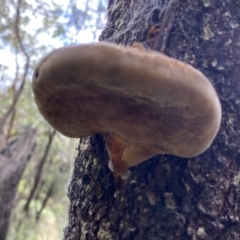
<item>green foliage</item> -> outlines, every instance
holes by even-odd
[[[78,139],[70,139],[58,134],[54,137],[41,177],[39,184],[33,199],[30,204],[28,214],[23,211],[27,199],[34,183],[34,179],[48,142],[49,134],[52,130],[37,110],[31,89],[31,76],[38,60],[48,52],[54,48],[69,44],[82,42],[78,38],[82,30],[90,32],[91,41],[95,41],[102,28],[107,4],[106,0],[85,1],[81,6],[75,1],[70,0],[68,3],[37,0],[33,1],[17,0],[12,1],[4,0],[0,0],[0,56],[4,55],[5,59],[1,57],[0,62],[0,119],[7,112],[13,101],[15,94],[19,90],[23,77],[26,59],[17,37],[16,27],[18,30],[23,47],[30,59],[28,72],[25,85],[16,106],[4,126],[4,135],[10,140],[16,138],[22,131],[26,125],[31,125],[38,130],[37,145],[33,156],[30,161],[18,186],[15,209],[12,214],[11,225],[9,229],[8,240],[16,239],[20,240],[61,239],[63,229],[66,225],[67,221],[67,212],[68,200],[66,196],[67,186],[70,178],[73,162],[77,152],[75,149],[78,144]],[[37,213],[41,208],[44,200],[51,186],[54,186],[46,205],[40,215],[38,222],[36,219]],[[16,22],[16,15],[17,9],[19,2],[19,23]],[[86,43],[86,38],[81,40]]]

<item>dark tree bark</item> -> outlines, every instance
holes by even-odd
[[[114,239],[183,240],[196,240],[200,239],[217,240],[240,239],[240,174],[239,170],[240,160],[240,83],[239,79],[240,59],[240,2],[235,0],[199,0],[195,1],[185,0],[110,0],[108,8],[108,21],[100,39],[126,45],[130,45],[135,42],[142,42],[144,46],[160,51],[169,56],[189,63],[204,73],[214,85],[219,95],[223,110],[221,129],[212,145],[204,154],[192,159],[185,159],[172,156],[157,156],[129,170],[126,175],[121,189],[114,193],[114,182],[113,177],[107,166],[108,159],[103,140],[101,136],[95,136],[82,140],[76,160],[73,176],[69,189],[70,206],[69,213],[69,224],[65,231],[65,239]]]
[[[14,199],[16,191],[17,186],[20,179],[28,161],[32,156],[35,145],[36,131],[30,127],[27,127],[23,133],[16,139],[8,143],[6,147],[0,151],[0,240],[4,240],[6,237],[8,229],[11,213],[14,207]]]

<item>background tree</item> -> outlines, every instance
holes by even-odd
[[[216,239],[220,240],[239,239],[240,235],[239,215],[240,211],[239,171],[240,119],[239,105],[240,93],[239,70],[240,60],[239,56],[240,18],[240,2],[233,0],[201,0],[197,1],[179,0],[130,1],[126,0],[110,0],[108,6],[108,16],[106,26],[99,39],[125,45],[130,45],[135,42],[141,42],[145,46],[185,62],[189,63],[204,73],[214,85],[219,95],[223,110],[221,129],[212,145],[204,154],[192,159],[184,159],[173,156],[157,156],[129,170],[125,176],[123,185],[120,190],[114,193],[114,184],[113,175],[107,168],[108,157],[104,145],[103,139],[100,135],[82,139],[79,146],[79,153],[75,163],[73,176],[69,189],[70,206],[69,213],[69,224],[65,231],[65,239],[193,239]]]
[[[36,109],[31,88],[32,71],[39,59],[54,48],[65,45],[95,40],[103,23],[106,7],[106,0],[86,1],[46,1],[36,0],[30,1],[20,0],[0,1],[0,240],[6,239],[8,231],[8,239],[60,239],[62,235],[62,230],[66,223],[67,198],[65,193],[71,167],[71,161],[74,157],[78,143],[55,133],[43,119]],[[66,151],[62,150],[63,144]]]

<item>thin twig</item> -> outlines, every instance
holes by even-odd
[[[48,200],[52,195],[54,187],[54,183],[53,181],[49,188],[45,198],[44,198],[41,208],[37,213],[36,216],[36,220],[38,221],[43,210],[46,205],[46,204]]]
[[[24,208],[24,210],[27,214],[28,212],[29,205],[34,196],[36,190],[40,182],[43,170],[44,165],[47,159],[48,154],[52,143],[52,141],[56,133],[55,129],[53,132],[49,134],[49,137],[48,142],[45,149],[44,155],[42,157],[41,161],[39,163],[38,167],[35,169],[37,169],[34,181],[34,183],[25,205]]]
[[[18,4],[17,5],[15,22],[14,27],[16,38],[19,46],[26,59],[26,61],[24,73],[22,79],[21,84],[18,90],[19,91],[16,91],[14,95],[12,104],[11,104],[6,113],[5,113],[0,121],[0,135],[3,131],[3,127],[5,124],[7,120],[14,110],[17,103],[24,88],[25,82],[26,82],[26,78],[28,73],[30,58],[25,49],[23,45],[22,40],[20,36],[19,30],[20,14],[21,0],[18,0]]]

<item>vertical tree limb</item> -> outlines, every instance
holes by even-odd
[[[21,83],[19,88],[15,93],[13,99],[13,101],[6,112],[2,117],[0,120],[0,134],[4,133],[3,132],[3,128],[7,120],[14,110],[17,103],[19,99],[24,88],[29,68],[30,57],[29,56],[23,44],[22,40],[20,36],[20,30],[19,32],[20,24],[20,16],[21,0],[18,0],[16,11],[16,13],[14,29],[17,41],[20,48],[25,57],[25,61],[26,60],[24,73],[22,77]]]
[[[0,151],[0,157],[0,240],[4,240],[6,237],[8,229],[10,218],[11,213],[13,208],[15,194],[18,183],[26,166],[27,163],[31,157],[33,153],[35,146],[36,130],[31,128],[32,127],[27,127],[23,133],[16,139],[8,143],[6,147]]]
[[[36,169],[36,174],[35,176],[33,185],[28,198],[24,207],[24,210],[27,214],[29,207],[29,205],[34,196],[34,194],[39,184],[42,174],[44,165],[46,162],[49,152],[53,139],[56,133],[55,129],[54,132],[53,130],[49,135],[48,142],[45,149],[43,156],[40,161],[38,167]]]

